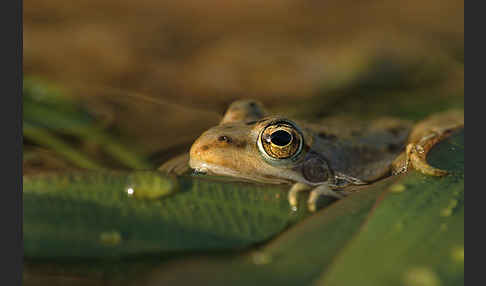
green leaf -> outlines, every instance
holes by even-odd
[[[396,187],[378,204],[360,233],[355,237],[350,245],[344,249],[337,260],[320,281],[319,285],[392,285],[459,285],[464,283],[464,261],[463,257],[464,247],[464,135],[463,130],[460,134],[441,144],[430,153],[429,160],[431,164],[452,171],[452,175],[442,178],[427,177],[416,172],[407,176],[400,182],[401,188]]]
[[[113,173],[100,172],[67,175],[24,177],[24,255],[30,258],[99,258],[160,253],[161,254],[182,251],[203,251],[242,248],[265,241],[274,236],[305,214],[305,208],[298,212],[291,212],[283,188],[276,186],[256,186],[248,184],[211,181],[191,177],[169,178],[156,172]]]
[[[56,150],[56,152],[60,154],[70,161],[75,162],[79,167],[89,169],[102,169],[103,167],[86,156],[81,152],[80,152],[47,130],[42,128],[37,127],[31,124],[27,121],[23,121],[23,133],[24,137],[33,139],[38,143],[49,147]],[[25,160],[29,158],[24,157],[24,161]]]
[[[162,285],[173,283],[180,285],[190,285],[200,280],[209,285],[263,285],[267,284],[288,285],[307,285],[320,276],[324,268],[330,264],[339,252],[359,230],[361,225],[365,220],[377,197],[395,180],[384,180],[373,189],[357,193],[346,199],[335,203],[288,230],[267,245],[261,248],[231,259],[216,259],[209,257],[198,260],[192,260],[161,267],[153,272],[147,279]],[[211,275],[215,272],[221,273],[218,275]]]
[[[97,163],[95,159],[90,159],[87,155],[75,150],[77,147],[68,140],[61,141],[61,136],[55,135],[68,135],[73,137],[82,142],[94,142],[103,148],[111,157],[115,159],[124,166],[137,169],[149,169],[151,166],[146,159],[127,147],[118,140],[109,134],[107,130],[102,129],[96,119],[86,109],[82,108],[78,102],[66,95],[66,91],[53,87],[39,81],[29,78],[24,81],[23,94],[23,117],[24,125],[27,127],[24,133],[24,137],[42,146],[52,149],[71,162],[76,166],[83,168],[99,169],[102,163]]]

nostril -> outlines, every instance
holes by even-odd
[[[202,151],[206,151],[210,148],[209,147],[208,145],[205,145],[201,146],[200,150]]]
[[[232,141],[230,137],[223,135],[218,137],[218,141],[223,142],[231,143],[231,141]]]

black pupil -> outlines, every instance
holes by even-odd
[[[272,143],[278,146],[285,146],[289,144],[291,142],[292,138],[291,134],[289,132],[281,130],[280,130],[273,132],[270,137]]]

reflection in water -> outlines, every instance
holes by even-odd
[[[153,171],[132,171],[127,177],[127,184],[125,188],[125,192],[131,197],[142,199],[159,199],[173,193],[177,190],[177,183],[176,179],[165,175],[159,172]]]
[[[128,195],[133,195],[134,191],[135,190],[131,187],[128,187],[127,190]]]

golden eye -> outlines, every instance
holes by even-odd
[[[258,146],[260,151],[264,156],[266,158],[273,161],[277,160],[294,159],[302,152],[303,137],[299,129],[293,124],[287,121],[283,120],[271,123],[264,128],[259,137],[258,142]]]

